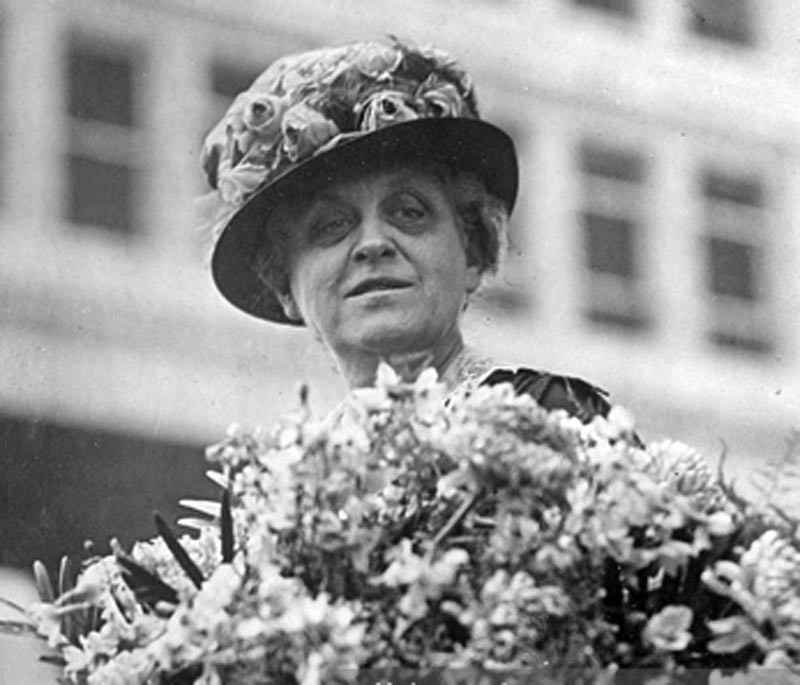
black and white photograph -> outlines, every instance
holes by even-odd
[[[784,0],[0,0],[0,685],[198,685],[492,683],[715,685],[800,681],[800,2]]]

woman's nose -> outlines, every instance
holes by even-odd
[[[387,227],[379,220],[375,219],[366,221],[362,224],[358,241],[353,252],[353,259],[358,262],[374,262],[396,255],[396,247],[387,233]]]

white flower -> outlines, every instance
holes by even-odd
[[[388,389],[397,387],[400,383],[400,378],[393,368],[388,363],[381,361],[378,366],[376,373],[376,387],[381,388]]]
[[[691,609],[683,605],[672,605],[663,608],[660,612],[650,618],[644,630],[644,638],[660,651],[683,651],[689,644],[692,637],[689,629],[693,620],[693,613]]]
[[[610,410],[608,414],[608,421],[616,430],[619,436],[629,436],[633,434],[635,426],[634,418],[626,409],[619,405],[615,405]]]
[[[211,577],[205,581],[194,599],[192,609],[194,615],[199,618],[201,622],[211,624],[217,621],[217,615],[228,608],[241,584],[241,578],[231,564],[220,564]]]
[[[148,651],[141,649],[120,652],[115,658],[100,666],[87,679],[87,685],[145,685],[150,682],[155,670],[156,661]]]
[[[710,534],[716,536],[723,536],[730,535],[735,529],[735,525],[730,514],[726,512],[719,511],[711,514],[707,517],[706,522],[707,527]]]

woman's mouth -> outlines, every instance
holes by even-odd
[[[346,293],[346,297],[355,297],[371,293],[388,291],[405,289],[412,285],[409,281],[388,277],[375,277],[362,280]]]

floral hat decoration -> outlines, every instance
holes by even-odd
[[[216,239],[211,264],[214,281],[222,294],[237,307],[257,317],[290,324],[273,292],[264,284],[258,271],[256,257],[269,243],[268,219],[285,193],[309,183],[336,179],[343,170],[406,160],[440,162],[478,174],[488,190],[503,201],[510,212],[516,199],[518,180],[517,160],[513,144],[507,133],[479,118],[475,95],[469,76],[450,55],[437,49],[412,46],[393,38],[391,44],[364,42],[288,56],[271,64],[246,91],[237,96],[220,122],[205,139],[202,164],[212,189],[210,219]]]

